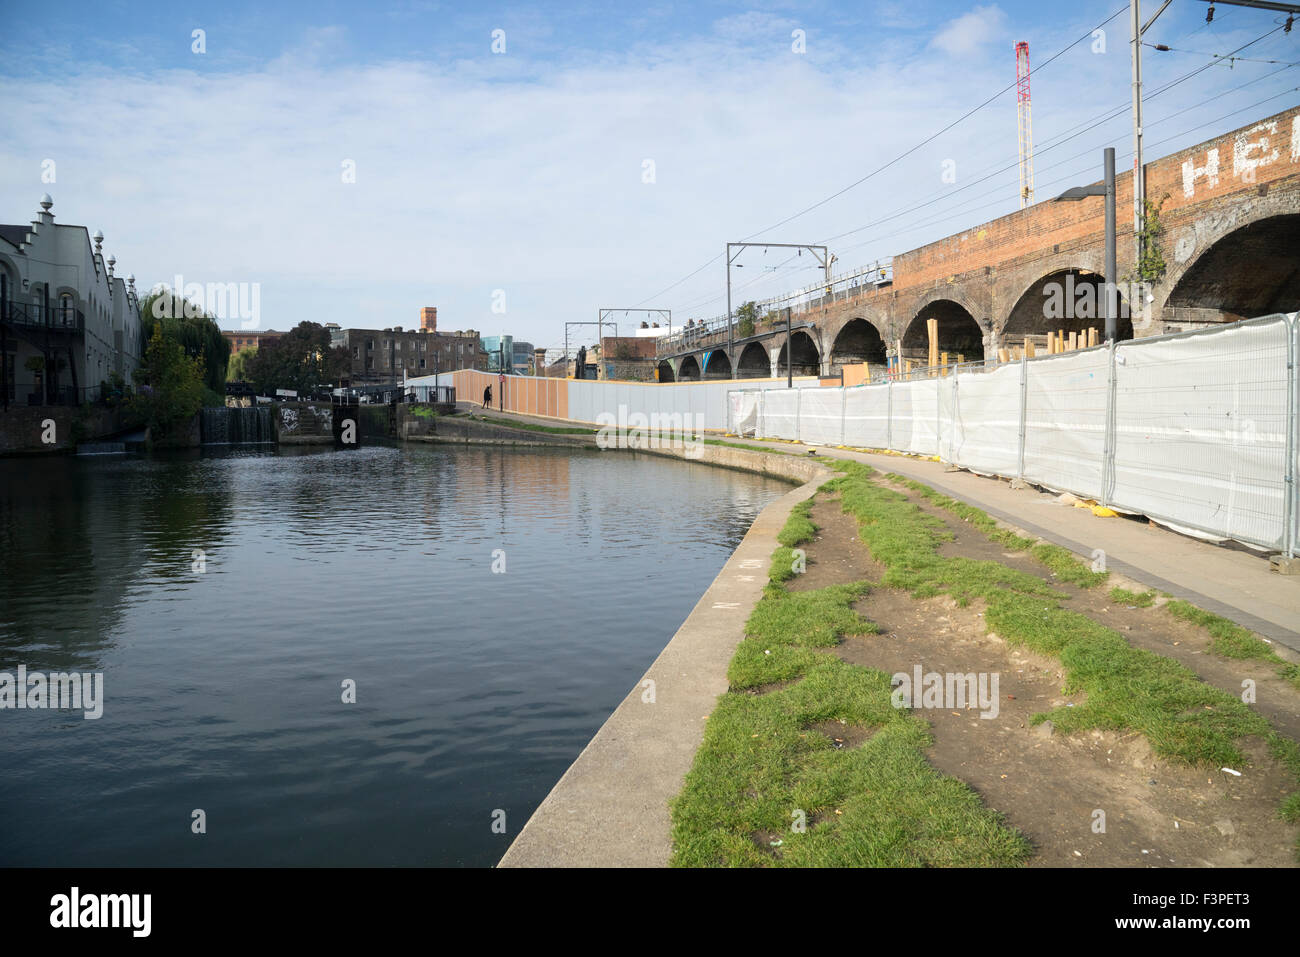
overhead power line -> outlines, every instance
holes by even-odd
[[[743,240],[752,241],[760,235],[793,221],[845,194],[901,161],[980,111],[1015,87],[1017,83],[1013,81],[969,111],[904,152],[876,168],[854,182],[823,199],[771,225],[758,230]],[[1095,27],[1071,42],[1046,60],[1037,68],[1039,72],[1081,42],[1090,39],[1096,31],[1130,8],[1126,3]],[[646,302],[654,300],[698,274],[725,257],[721,254],[711,258],[685,276],[637,304],[642,305]]]

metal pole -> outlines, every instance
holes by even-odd
[[[1109,505],[1109,496],[1113,479],[1115,444],[1115,431],[1114,424],[1116,393],[1116,343],[1111,339],[1107,341],[1108,381],[1104,427],[1104,441],[1103,460],[1101,472],[1101,490],[1099,502],[1104,507]]]
[[[1017,478],[1023,481],[1024,475],[1025,442],[1026,432],[1027,410],[1027,354],[1022,353],[1021,362],[1019,425],[1018,452]]]
[[[725,250],[726,268],[727,304],[728,334],[728,351],[730,352],[733,345],[732,302],[731,293],[730,270],[731,263],[730,250],[732,244],[728,243]]]
[[[886,448],[893,451],[892,428],[893,402],[894,381],[891,378],[887,383],[887,410],[886,433]]]
[[[942,430],[942,378],[936,378],[933,380],[936,384],[936,416],[935,423],[936,433],[934,451],[936,458],[942,459],[942,446],[941,442]]]
[[[1142,234],[1145,194],[1142,137],[1142,76],[1141,72],[1143,27],[1140,22],[1140,0],[1130,0],[1132,88],[1132,111],[1134,154],[1133,177],[1134,255],[1135,270],[1140,262],[1142,253]]]
[[[795,424],[794,437],[795,441],[800,441],[801,433],[801,399],[803,390],[801,388],[796,394]]]
[[[792,359],[792,310],[788,310],[787,315],[787,341],[786,346],[787,358],[788,388],[793,388],[792,379],[792,370],[793,366]]]
[[[949,420],[949,454],[948,459],[949,463],[955,465],[955,438],[958,419],[958,395],[959,373],[955,371],[952,377],[952,405]]]
[[[846,442],[846,420],[847,394],[841,380],[840,392],[841,390],[841,426],[840,445],[843,446]]]
[[[1105,184],[1105,233],[1106,307],[1105,333],[1108,341],[1115,341],[1117,334],[1117,310],[1116,219],[1115,160],[1115,151],[1113,147],[1107,147],[1104,154]]]
[[[1294,557],[1297,545],[1297,521],[1300,504],[1295,473],[1297,430],[1300,419],[1300,376],[1297,372],[1297,353],[1300,349],[1300,322],[1283,319],[1287,332],[1287,378],[1288,392],[1286,425],[1284,493],[1284,514],[1283,553],[1288,557]]]

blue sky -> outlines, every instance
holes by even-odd
[[[1088,37],[1033,74],[1037,198],[1099,176],[1101,147],[1115,145],[1123,169],[1132,143],[1126,110],[1063,143],[1057,139],[1129,100],[1128,10],[1106,23],[1100,40],[1090,31],[1125,6],[1118,2],[960,4],[920,1],[876,3],[538,4],[435,4],[53,3],[9,9],[0,43],[0,222],[28,221],[42,191],[53,195],[57,219],[104,230],[107,250],[145,287],[182,275],[187,282],[259,283],[262,327],[283,329],[305,318],[357,326],[417,325],[420,305],[437,305],[441,328],[472,328],[553,346],[562,342],[564,320],[592,320],[601,306],[651,305],[672,308],[677,321],[726,311],[721,248],[730,239],[831,243],[839,271],[922,244],[1017,208],[1015,100],[1013,90],[867,182],[778,228],[767,228],[863,178],[1013,82],[1015,40],[1028,40],[1035,69],[1080,37]],[[1299,31],[1274,34],[1241,54],[1263,61],[1219,64],[1147,102],[1148,159],[1300,103]],[[1147,89],[1152,90],[1275,28],[1275,13],[1220,6],[1211,25],[1199,0],[1176,0],[1146,38],[1177,49],[1145,54]],[[736,298],[760,298],[809,283],[815,275],[804,262],[755,251]],[[493,53],[493,30],[504,30],[505,52]],[[41,181],[45,160],[55,161],[55,182]],[[204,52],[192,50],[194,30],[204,30]]]

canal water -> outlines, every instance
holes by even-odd
[[[103,672],[103,716],[91,721],[69,710],[0,710],[0,865],[492,865],[559,777],[672,636],[763,506],[789,489],[769,478],[639,454],[439,446],[302,452],[232,449],[181,458],[67,457],[0,461],[0,672]],[[355,684],[355,703],[343,703],[345,681]]]

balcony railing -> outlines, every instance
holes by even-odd
[[[85,326],[84,314],[78,309],[66,307],[61,304],[53,304],[47,311],[41,303],[30,303],[7,301],[0,312],[0,319],[11,325],[33,328],[47,328],[58,331],[84,332]]]

